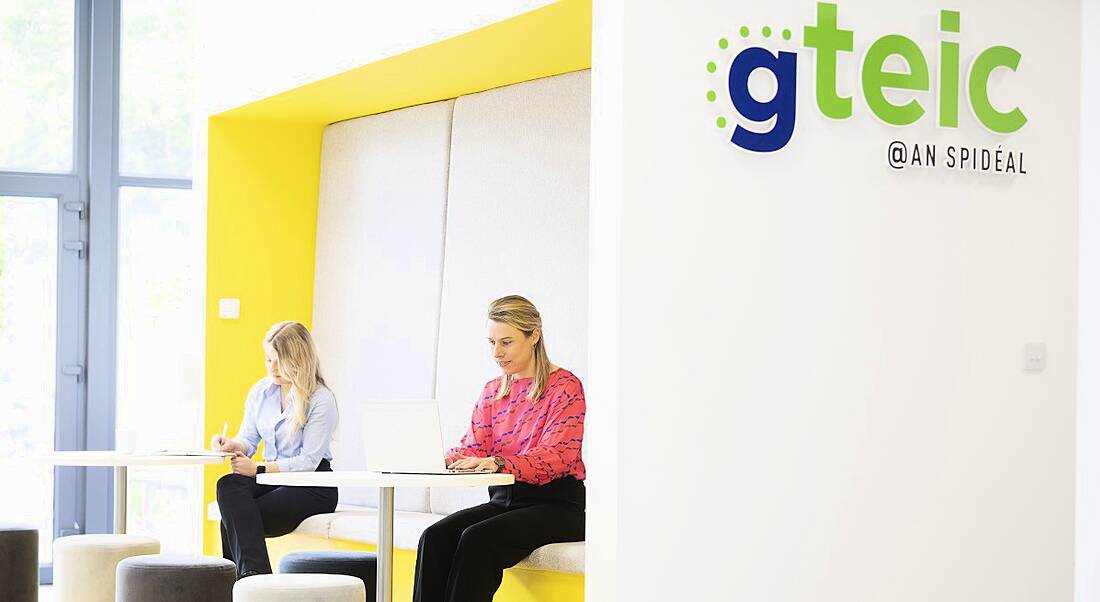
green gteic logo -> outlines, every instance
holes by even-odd
[[[960,72],[960,42],[951,40],[961,32],[961,17],[958,11],[941,10],[937,94],[935,99],[919,98],[932,90],[929,61],[917,43],[904,35],[892,34],[881,36],[866,49],[860,66],[859,81],[863,98],[871,112],[885,124],[902,127],[917,123],[929,112],[924,103],[935,103],[937,124],[943,128],[958,128],[961,102],[967,102],[975,118],[989,131],[999,134],[1011,134],[1027,124],[1027,118],[1018,105],[1004,112],[995,107],[989,96],[989,80],[994,71],[1003,68],[1016,72],[1022,55],[1010,46],[998,45],[984,49],[974,57],[965,74]],[[775,51],[751,45],[739,50],[730,63],[724,82],[733,108],[740,117],[754,125],[752,130],[734,122],[730,141],[738,147],[758,153],[770,153],[785,147],[793,135],[796,117],[797,57],[795,52],[783,50]],[[835,120],[844,120],[853,116],[852,96],[841,96],[837,89],[838,55],[854,50],[854,31],[838,27],[838,5],[819,1],[816,6],[816,24],[803,27],[803,46],[814,51],[814,79],[816,104],[822,115]],[[759,69],[768,71],[775,79],[775,94],[768,100],[758,100],[749,92],[749,76]],[[887,70],[887,60],[895,56],[905,63],[907,71]],[[948,161],[958,160],[963,151],[977,156],[966,147],[950,147]],[[706,93],[707,101],[716,102],[720,95],[713,88]],[[718,64],[712,61],[706,64],[707,72],[718,75]],[[723,116],[718,116],[716,125],[723,129],[732,124]],[[718,40],[720,50],[730,49],[729,39]],[[749,38],[749,27],[741,26],[739,32],[742,38]],[[770,38],[773,32],[769,26],[760,30],[764,38]],[[780,37],[791,40],[791,30],[783,29]],[[897,94],[910,93],[904,102],[897,102]],[[966,95],[962,98],[961,83],[965,75]],[[893,101],[885,95],[887,90],[896,90]],[[912,154],[927,159],[926,149]]]

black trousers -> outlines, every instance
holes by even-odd
[[[564,477],[541,487],[522,483],[511,486],[490,488],[491,502],[454,513],[432,525],[423,534],[418,545],[413,602],[490,602],[501,583],[504,569],[514,566],[537,548],[550,543],[584,541],[584,482]]]
[[[219,479],[217,486],[217,499],[221,514],[221,534],[223,557],[236,563],[238,575],[249,573],[273,573],[264,537],[276,537],[292,532],[304,519],[317,514],[334,512],[338,499],[338,489],[326,487],[296,487],[259,485],[255,478],[236,474],[228,474]],[[322,460],[316,471],[331,471],[328,460]]]

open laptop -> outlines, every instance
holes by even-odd
[[[447,469],[445,463],[438,409],[435,400],[399,400],[395,401],[367,401],[365,407],[364,428],[367,471],[402,474],[469,474],[476,471]]]

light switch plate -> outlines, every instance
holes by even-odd
[[[240,319],[240,298],[223,298],[219,300],[219,307],[218,312],[219,318],[226,319]]]
[[[1024,370],[1028,372],[1040,372],[1044,370],[1046,366],[1047,355],[1045,343],[1039,342],[1025,343],[1024,352]]]

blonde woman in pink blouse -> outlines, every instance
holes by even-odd
[[[551,363],[545,347],[540,314],[531,302],[517,295],[495,300],[488,309],[487,336],[491,352],[503,374],[485,385],[474,409],[470,426],[459,446],[446,453],[449,467],[514,474],[516,485],[489,488],[490,502],[452,514],[426,529],[418,546],[413,602],[490,602],[501,582],[503,570],[517,564],[537,548],[550,543],[584,541],[585,469],[581,456],[585,405],[582,383],[574,374]]]

